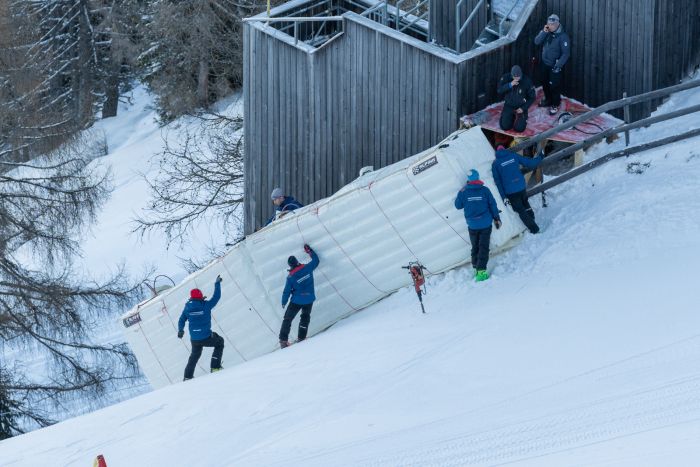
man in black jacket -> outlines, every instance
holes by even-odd
[[[509,73],[505,74],[501,77],[497,91],[500,95],[504,95],[504,104],[499,123],[502,130],[513,130],[517,132],[523,132],[526,128],[528,116],[528,110],[535,99],[535,89],[530,78],[524,75],[520,66],[514,65]]]

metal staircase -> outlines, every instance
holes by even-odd
[[[473,45],[472,49],[491,43],[507,35],[512,25],[519,15],[525,0],[496,0],[490,5],[489,12],[490,19],[488,23]],[[474,11],[481,6],[478,3]],[[463,27],[466,30],[467,22]],[[462,29],[460,28],[460,36]]]

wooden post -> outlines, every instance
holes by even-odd
[[[629,105],[625,105],[624,108],[624,120],[626,124],[630,123]],[[625,132],[625,146],[629,146],[630,141],[629,134],[629,130],[628,130],[626,131]],[[623,99],[627,98],[627,94],[626,92],[627,91],[623,92]]]

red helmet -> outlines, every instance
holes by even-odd
[[[201,300],[205,298],[204,297],[202,292],[200,289],[194,288],[196,289],[192,289],[190,293],[190,298],[193,299]]]

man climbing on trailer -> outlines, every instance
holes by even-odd
[[[291,196],[287,196],[281,188],[277,187],[272,191],[271,196],[272,203],[275,205],[275,212],[271,218],[264,224],[267,226],[275,220],[280,218],[292,211],[299,208],[303,207],[303,205]]]
[[[492,233],[492,221],[498,230],[501,226],[499,211],[495,199],[490,191],[481,180],[477,170],[472,169],[468,177],[468,182],[458,193],[454,203],[456,209],[463,209],[471,242],[471,257],[472,265],[475,271],[475,278],[477,282],[486,280],[490,277],[486,269],[489,257],[491,231]]]
[[[185,322],[189,320],[189,331],[191,342],[191,353],[184,374],[184,381],[193,379],[195,368],[204,347],[214,347],[210,367],[212,373],[222,369],[221,360],[224,348],[224,339],[211,329],[211,313],[221,297],[221,276],[216,277],[214,289],[214,293],[211,299],[207,300],[200,289],[196,288],[190,291],[190,297],[183,310],[178,322],[178,338],[183,338]]]
[[[520,169],[521,165],[529,169],[536,169],[543,160],[544,154],[542,150],[535,158],[527,158],[506,149],[502,146],[498,146],[492,166],[493,177],[501,197],[506,205],[510,204],[512,208],[519,216],[522,221],[531,233],[536,234],[540,229],[535,220],[534,212],[529,203],[526,191],[526,181]]]
[[[279,335],[280,348],[284,348],[290,345],[288,338],[292,321],[301,309],[301,313],[297,337],[299,342],[306,338],[310,321],[310,315],[315,296],[313,272],[319,264],[319,257],[308,244],[304,244],[304,251],[311,256],[311,261],[307,264],[301,264],[295,256],[289,256],[288,261],[289,270],[281,300],[282,308],[286,308]]]
[[[528,109],[535,100],[536,92],[531,80],[528,76],[524,75],[520,66],[514,65],[509,73],[504,74],[501,78],[497,90],[498,94],[504,96],[504,103],[499,122],[500,128],[505,131],[512,130],[518,132],[522,132],[526,129],[528,116]]]

